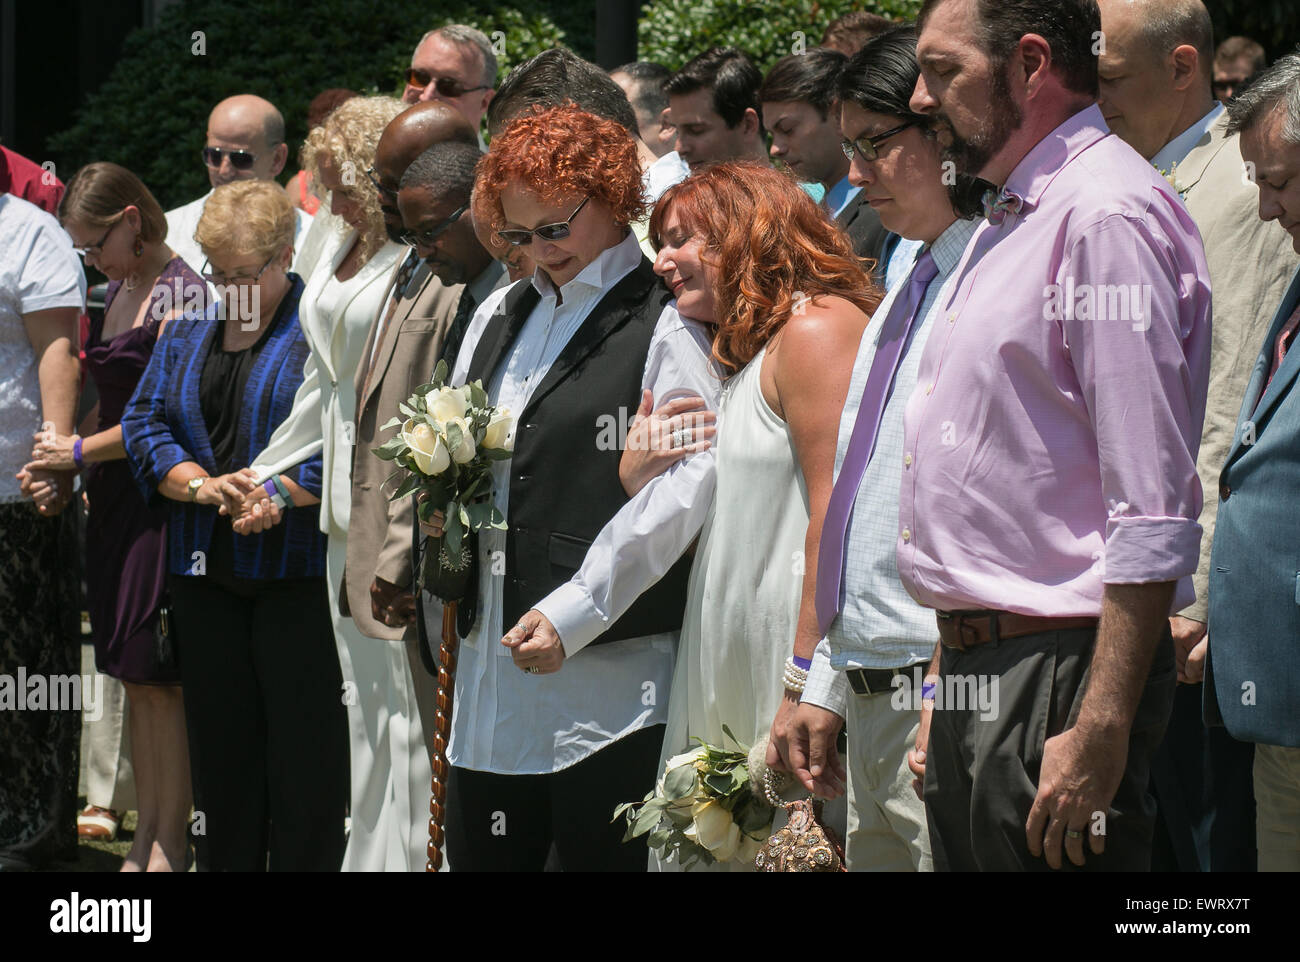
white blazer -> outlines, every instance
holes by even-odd
[[[354,376],[364,350],[370,327],[383,303],[393,269],[407,248],[389,241],[350,279],[342,284],[342,290],[332,312],[326,313],[318,306],[319,298],[358,236],[350,227],[345,233],[333,235],[324,243],[316,266],[306,284],[299,308],[299,318],[310,352],[303,368],[304,379],[298,390],[289,416],[277,427],[268,444],[252,464],[260,481],[286,471],[320,451],[322,459],[321,530],[328,535],[345,535],[348,529],[351,501],[350,468],[355,437],[356,399]]]

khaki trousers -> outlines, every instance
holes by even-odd
[[[1262,744],[1256,744],[1253,774],[1256,802],[1258,865],[1259,871],[1300,871],[1300,748]]]

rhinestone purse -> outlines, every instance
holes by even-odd
[[[784,804],[789,819],[787,824],[768,838],[755,858],[755,869],[760,872],[845,872],[843,851],[834,832],[821,821],[822,802],[811,797]]]

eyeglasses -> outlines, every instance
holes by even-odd
[[[273,254],[258,271],[255,275],[240,274],[226,275],[220,272],[210,270],[210,263],[206,258],[200,275],[207,281],[213,284],[227,284],[242,281],[249,281],[256,282],[275,259],[277,255]]]
[[[842,139],[841,146],[846,157],[852,160],[855,150],[866,161],[870,162],[878,159],[880,145],[887,139],[909,128],[917,125],[917,121],[911,120],[872,137],[859,137],[854,140]]]
[[[497,231],[498,235],[512,245],[517,246],[522,246],[530,244],[534,234],[547,241],[561,240],[570,236],[570,224],[591,197],[587,197],[583,201],[565,221],[540,226],[532,230],[522,229],[505,229]]]
[[[409,68],[405,75],[406,83],[410,86],[423,89],[428,87],[431,82],[435,84],[435,89],[440,95],[450,98],[456,98],[470,92],[489,89],[489,85],[482,85],[471,87],[464,87],[459,80],[449,77],[439,77],[435,79],[429,72],[415,68]]]
[[[102,236],[96,243],[82,247],[74,247],[75,252],[84,259],[87,255],[100,253],[107,239],[120,221],[117,221],[108,228]]]
[[[372,165],[365,172],[368,179],[379,195],[381,200],[385,200],[393,204],[396,204],[397,191],[384,187],[380,181],[377,172]]]
[[[241,149],[231,150],[215,147],[203,147],[202,156],[206,165],[213,168],[220,168],[223,155],[229,158],[232,168],[238,171],[246,171],[251,170],[256,160],[256,155],[252,153]]]
[[[422,231],[406,231],[401,236],[401,241],[411,248],[427,247],[433,244],[435,240],[449,229],[469,208],[470,203],[466,202],[448,217],[433,227]]]

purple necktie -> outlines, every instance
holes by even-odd
[[[847,528],[859,487],[872,453],[885,407],[890,395],[901,355],[929,286],[939,271],[930,252],[926,250],[918,257],[910,276],[905,296],[896,299],[884,320],[877,346],[839,476],[835,481],[821,532],[815,600],[819,631],[824,636],[838,610]]]

